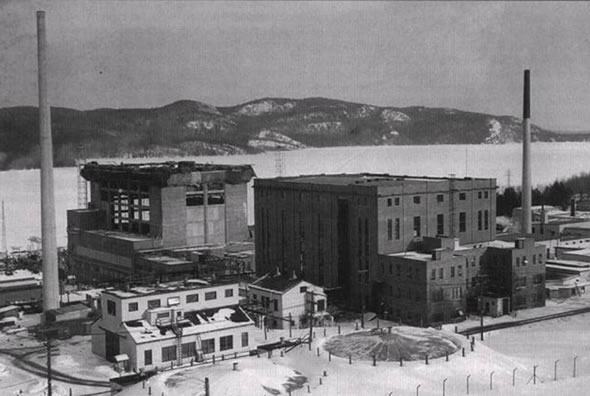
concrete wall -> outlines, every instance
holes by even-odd
[[[177,187],[165,187],[161,191],[162,225],[162,236],[164,247],[182,246],[186,244],[186,225],[187,221],[186,212],[186,187],[181,186]]]
[[[228,242],[241,241],[249,239],[248,226],[247,183],[243,183],[241,184],[225,184],[225,222],[226,238]]]

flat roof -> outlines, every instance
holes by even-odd
[[[415,251],[408,251],[404,252],[387,254],[386,256],[394,257],[398,257],[417,260],[424,261],[433,261],[432,258],[432,254],[427,253],[423,253]]]
[[[114,230],[95,229],[97,230],[86,230],[83,232],[114,238],[124,240],[132,242],[149,241],[154,240],[148,236],[144,235]]]
[[[238,305],[233,305],[212,309],[184,312],[184,319],[177,320],[177,326],[182,328],[182,337],[216,331],[241,326],[253,324],[252,320],[248,316]],[[130,335],[136,344],[159,341],[163,340],[176,338],[171,325],[161,326],[153,326],[147,320],[140,320],[123,322],[124,327]]]
[[[263,277],[257,280],[251,284],[251,286],[258,287],[275,291],[282,293],[294,287],[304,281],[301,279],[296,279],[290,278],[283,276],[279,275],[277,276],[269,276]]]
[[[590,268],[590,263],[586,262],[571,260],[550,259],[546,259],[546,264],[547,266],[551,265],[564,266],[571,268]]]
[[[429,182],[438,182],[454,180],[457,181],[473,180],[484,181],[490,181],[496,179],[472,178],[468,177],[464,178],[458,178],[452,179],[448,177],[413,176],[403,175],[378,174],[368,173],[359,173],[357,174],[329,174],[307,175],[291,177],[284,177],[273,179],[282,182],[303,183],[344,186],[392,186],[401,185],[410,182],[420,183]]]
[[[223,280],[219,280],[214,283],[212,283],[199,279],[190,279],[185,281],[163,283],[156,286],[139,286],[131,287],[127,290],[121,289],[105,289],[102,294],[106,294],[121,298],[129,298],[133,297],[154,295],[167,294],[181,291],[194,290],[219,286],[236,284],[237,286],[238,282],[224,282]]]

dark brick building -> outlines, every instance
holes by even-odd
[[[278,271],[284,274],[296,274],[311,282],[333,290],[346,291],[340,295],[350,306],[360,308],[361,300],[367,309],[378,309],[382,292],[374,288],[382,281],[378,265],[381,255],[388,255],[416,249],[425,236],[445,236],[458,239],[461,244],[484,242],[495,239],[495,179],[409,177],[377,174],[355,174],[351,175],[321,175],[255,180],[255,220],[256,268],[259,275]]]

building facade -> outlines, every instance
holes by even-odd
[[[249,311],[256,315],[259,322],[270,328],[280,329],[289,328],[289,320],[293,328],[300,328],[309,326],[310,315],[314,321],[314,325],[325,325],[329,322],[331,317],[327,312],[327,297],[322,288],[300,279],[286,278],[281,275],[275,276],[267,275],[248,285],[247,295]]]
[[[90,200],[88,208],[68,211],[68,245],[70,262],[79,280],[83,282],[125,279],[135,274],[138,252],[146,250],[168,249],[178,247],[223,244],[249,239],[247,215],[247,184],[255,174],[250,166],[234,166],[199,164],[192,162],[170,162],[158,164],[137,164],[103,165],[95,163],[86,164],[80,174],[90,182]]]
[[[378,270],[379,256],[414,250],[425,236],[445,236],[458,239],[463,244],[489,241],[495,238],[495,179],[449,178],[435,178],[366,174],[347,175],[319,175],[255,180],[255,222],[256,270],[258,274],[275,273],[278,268],[281,273],[294,273],[312,283],[325,287],[327,291],[347,290],[341,296],[350,307],[376,309],[378,302],[373,289],[380,275]]]
[[[101,317],[92,325],[92,351],[110,361],[114,361],[116,356],[127,355],[129,370],[150,369],[164,365],[181,364],[194,360],[198,361],[215,355],[219,357],[250,350],[253,340],[251,334],[255,324],[239,306],[239,284],[211,284],[197,280],[178,283],[162,284],[156,287],[139,287],[126,290],[113,289],[104,291],[101,296]]]

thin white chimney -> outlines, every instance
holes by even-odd
[[[50,108],[47,96],[47,65],[46,44],[45,11],[37,11],[38,63],[39,122],[41,165],[41,213],[42,233],[43,311],[59,308],[59,288],[56,235],[54,185],[53,172],[53,157]]]
[[[524,75],[523,115],[523,145],[522,196],[521,205],[522,209],[521,228],[521,233],[527,233],[528,234],[532,232],[531,214],[532,208],[531,193],[532,195],[531,184],[531,168],[530,147],[531,143],[530,120],[530,70],[525,70]]]

